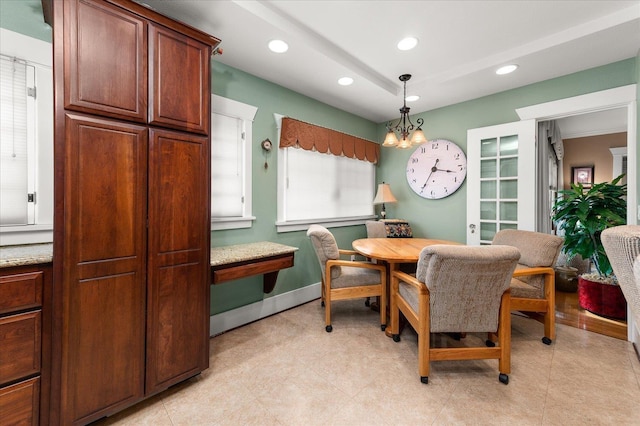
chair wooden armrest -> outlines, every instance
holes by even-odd
[[[398,282],[402,281],[414,287],[419,290],[425,289],[427,287],[423,283],[419,282],[416,277],[407,273],[400,271],[394,271],[392,274],[392,280],[397,277]]]
[[[328,260],[326,264],[326,268],[331,268],[336,266],[359,267],[357,268],[375,269],[385,273],[386,267],[380,264],[375,264],[363,261],[357,261],[334,259],[336,260]]]
[[[346,256],[355,255],[359,255],[359,253],[354,250],[344,249],[339,249],[339,254],[342,255]]]
[[[513,274],[515,278],[522,276],[538,275],[545,274],[550,274],[555,275],[555,270],[550,267],[532,267],[530,268],[524,268],[515,270]]]

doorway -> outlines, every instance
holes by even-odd
[[[636,94],[636,84],[622,87],[518,109],[517,112],[521,120],[534,120],[539,121],[563,119],[590,113],[620,109],[626,114],[627,176],[628,187],[627,208],[627,224],[637,224],[637,189],[636,185],[637,167],[636,139],[637,135]],[[607,319],[592,318],[591,314],[583,312],[577,312],[572,307],[578,304],[570,300],[564,303],[562,309],[567,312],[557,311],[556,317],[560,323],[570,322],[579,328],[592,327],[593,331],[606,329],[610,324],[619,330],[621,324],[611,324]],[[628,314],[629,320],[627,327],[627,339],[640,345],[640,332],[637,324],[633,323],[632,317]],[[557,299],[557,306],[561,304]]]

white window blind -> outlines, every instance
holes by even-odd
[[[363,216],[372,214],[373,187],[375,166],[370,162],[295,148],[286,148],[288,152],[286,164],[287,184],[285,190],[286,221],[333,219]]]
[[[252,172],[251,168],[252,160],[252,127],[257,108],[250,105],[216,95],[212,95],[211,144],[211,220],[212,230],[246,228],[251,227],[252,221],[256,219],[252,214]]]
[[[29,203],[28,194],[33,193],[34,169],[35,138],[34,134],[35,118],[34,87],[35,71],[34,67],[16,59],[0,56],[0,226],[12,226],[33,224],[35,219],[33,200]],[[27,96],[30,89],[32,97]]]
[[[243,201],[244,197],[243,188],[244,161],[243,126],[243,120],[214,113],[212,117],[212,153],[211,172],[212,176],[211,213],[213,217],[238,217],[243,215]]]

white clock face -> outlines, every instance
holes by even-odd
[[[435,139],[418,146],[408,160],[406,173],[408,184],[415,193],[424,198],[431,199],[440,199],[451,195],[461,186],[465,179],[467,168],[466,156],[460,147],[452,141],[441,139]]]

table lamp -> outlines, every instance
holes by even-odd
[[[382,204],[382,208],[380,214],[382,219],[386,219],[385,203],[394,203],[398,201],[391,192],[390,185],[383,182],[383,183],[379,184],[376,195],[373,201],[374,205]]]

